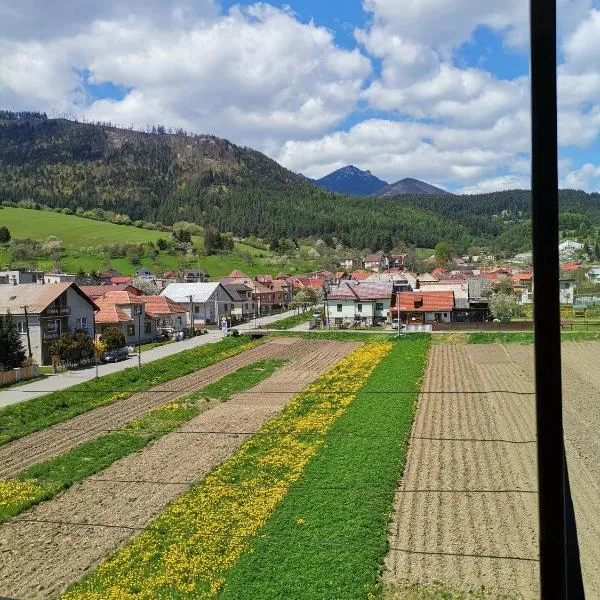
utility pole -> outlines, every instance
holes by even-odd
[[[138,369],[142,370],[141,369],[141,309],[139,313],[138,311]]]
[[[194,329],[194,324],[193,303],[193,297],[192,295],[188,295],[189,300],[190,304],[190,337],[194,336],[193,335]]]
[[[94,344],[95,352],[94,350],[95,360],[95,377],[97,380],[99,376],[98,367],[98,348],[97,344],[100,342],[96,339],[96,329],[95,312],[92,313],[93,325],[93,336]]]
[[[219,324],[219,319],[218,300],[218,292],[215,292],[215,297],[214,301],[215,309],[215,323],[217,326],[218,328]]]
[[[27,305],[20,307],[25,310],[24,311],[26,330],[28,349],[28,355],[30,359],[32,356],[32,350],[31,345],[30,334],[28,318],[28,305]],[[43,330],[42,332],[42,337],[43,335]]]

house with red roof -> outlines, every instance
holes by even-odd
[[[109,291],[94,301],[99,309],[95,317],[97,333],[101,335],[104,330],[111,327],[116,327],[122,331],[127,345],[131,346],[141,343],[152,342],[157,336],[157,324],[155,319],[146,313],[145,304],[145,296],[140,296],[127,291]]]
[[[337,286],[332,288],[327,296],[327,305],[330,321],[336,325],[347,325],[361,324],[370,325],[387,321],[394,283],[387,281],[358,281],[344,280]]]
[[[452,322],[452,314],[455,307],[454,291],[432,291],[416,290],[412,292],[402,292],[394,294],[393,303],[389,310],[393,318],[399,317],[402,323],[413,324],[422,324],[439,322],[444,323],[448,323]]]

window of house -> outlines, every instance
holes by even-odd
[[[200,307],[197,305],[195,305],[194,307],[194,311],[197,315],[200,311]]]
[[[27,332],[26,325],[24,321],[18,321],[17,324],[17,329],[19,333],[24,334]]]
[[[383,309],[383,303],[376,303],[375,308],[378,311],[382,311]]]
[[[226,303],[224,303],[224,311],[227,311],[228,309],[228,304]]]
[[[248,306],[249,306],[247,302],[245,305],[245,309],[248,310]]]
[[[77,318],[76,321],[76,329],[87,329],[87,317],[83,317],[81,318]]]
[[[360,302],[357,306],[357,310],[358,312],[362,312],[362,306],[363,306]]]
[[[136,315],[141,315],[142,313],[142,306],[140,305],[135,305],[134,307],[133,314]]]
[[[145,322],[144,326],[144,330],[145,334],[151,334],[152,332],[152,326],[151,322]]]
[[[130,324],[128,325],[127,326],[127,336],[134,336],[135,334],[135,326],[134,324]]]
[[[341,304],[337,304],[337,308],[336,306],[337,312],[342,312],[343,308],[343,305]]]

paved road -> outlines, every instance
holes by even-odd
[[[0,392],[0,407],[28,400],[44,394],[50,391],[58,391],[95,378],[95,366],[75,371],[69,371],[55,375],[4,391]],[[223,338],[223,332],[210,330],[208,334],[161,346],[142,353],[141,359],[143,364],[178,353],[182,351],[209,343],[214,343]],[[138,366],[138,358],[137,354],[122,362],[98,365],[99,376],[106,375],[132,367]]]
[[[234,327],[234,329],[237,329],[241,332],[243,332],[256,329],[274,322],[297,314],[294,310],[268,316],[264,316],[258,319],[253,319],[247,322],[240,325]]]
[[[28,400],[52,391],[58,391],[95,378],[95,366],[87,368],[75,371],[69,371],[27,384],[0,392],[0,407],[6,406]],[[225,336],[220,330],[209,330],[208,334],[161,346],[142,353],[142,364],[172,355],[188,349],[219,341]],[[138,365],[138,354],[132,356],[127,360],[117,363],[99,365],[98,369],[100,377]],[[294,310],[279,314],[263,317],[257,320],[258,325],[265,325],[294,314]],[[255,328],[255,320],[235,327],[241,332]]]

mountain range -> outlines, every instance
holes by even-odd
[[[364,171],[351,164],[336,170],[319,179],[307,179],[313,183],[330,191],[349,195],[362,196],[388,197],[412,194],[428,194],[441,195],[449,193],[442,189],[414,178],[405,178],[391,184],[376,177],[368,170]]]
[[[162,126],[145,133],[101,123],[84,123],[29,113],[0,112],[0,202],[67,208],[74,212],[89,211],[119,213],[141,224],[189,221],[242,237],[253,235],[269,240],[329,236],[352,248],[379,250],[407,244],[431,248],[444,239],[458,250],[474,245],[518,251],[530,245],[530,193],[522,189],[475,196],[452,195],[415,179],[377,188],[375,198],[330,192],[285,168],[260,152],[213,136],[167,132]],[[600,195],[568,190],[561,192],[561,211],[571,230],[582,224],[600,225]],[[359,192],[372,194],[373,180],[384,183],[369,173],[352,167],[344,169],[332,179],[347,183],[354,180],[362,182]]]

